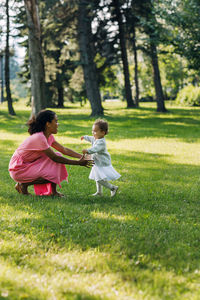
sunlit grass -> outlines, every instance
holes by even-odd
[[[107,102],[103,104],[105,108],[105,117],[109,123],[109,133],[107,137],[107,145],[112,157],[112,164],[122,176],[117,182],[120,191],[115,198],[111,199],[108,191],[104,190],[104,197],[95,199],[89,196],[95,191],[95,184],[88,179],[89,169],[73,166],[67,166],[69,174],[69,183],[62,183],[62,191],[66,196],[62,199],[47,197],[27,197],[17,194],[14,188],[14,184],[7,171],[10,158],[17,146],[28,136],[26,122],[30,115],[30,109],[21,103],[14,104],[17,116],[8,116],[6,104],[0,105],[0,155],[0,229],[0,299],[33,299],[38,300],[89,299],[142,299],[199,299],[200,265],[199,245],[200,241],[199,200],[199,165],[200,119],[199,108],[181,108],[168,103],[169,112],[165,114],[155,113],[155,103],[143,103],[139,109],[127,110],[125,103],[117,102],[113,103]],[[79,141],[82,134],[91,134],[91,129],[94,119],[89,117],[90,111],[89,104],[82,108],[78,104],[70,105],[64,109],[56,109],[59,121],[59,131],[56,138],[59,142],[80,152],[88,143]]]

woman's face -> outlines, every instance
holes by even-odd
[[[52,134],[56,134],[58,130],[58,120],[56,114],[54,118],[51,122],[47,122],[47,127],[51,135]]]

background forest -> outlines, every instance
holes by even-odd
[[[150,0],[95,0],[91,1],[87,0],[50,0],[46,1],[27,0],[23,1],[15,0],[3,0],[0,5],[1,19],[0,43],[1,63],[1,102],[3,98],[3,82],[6,86],[4,98],[8,101],[9,114],[15,114],[12,102],[24,97],[29,105],[35,89],[40,90],[40,94],[35,95],[35,101],[40,104],[34,103],[36,112],[44,107],[64,107],[66,102],[79,102],[82,106],[88,99],[91,106],[91,115],[103,115],[102,101],[106,99],[120,99],[127,102],[127,108],[138,107],[141,101],[156,101],[158,111],[165,112],[165,100],[177,100],[177,102],[192,105],[200,105],[199,79],[200,61],[199,57],[200,43],[200,32],[199,17],[200,5],[198,0],[158,0],[154,1]],[[19,60],[20,51],[24,53],[23,63]],[[39,86],[34,81],[34,76],[39,78]]]

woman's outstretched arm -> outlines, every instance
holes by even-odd
[[[65,147],[60,144],[56,141],[55,140],[52,144],[52,147],[61,153],[65,155],[67,155],[71,157],[78,158],[80,159],[82,156],[82,155],[76,152],[71,149]]]
[[[44,153],[52,160],[57,163],[73,165],[78,165],[87,167],[91,167],[94,164],[92,160],[85,160],[83,156],[78,160],[72,160],[58,155],[50,148],[46,149],[48,150],[44,150]]]

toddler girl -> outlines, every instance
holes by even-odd
[[[97,189],[96,193],[92,196],[102,196],[103,186],[111,190],[111,197],[115,196],[118,189],[118,186],[113,185],[107,181],[119,179],[118,178],[121,176],[113,167],[111,163],[111,159],[110,155],[107,150],[105,136],[108,132],[108,123],[103,120],[96,120],[92,128],[92,132],[93,136],[88,136],[86,135],[81,137],[81,140],[85,139],[85,140],[90,142],[92,145],[92,147],[88,149],[85,149],[82,151],[84,155],[87,154],[92,154],[92,158],[95,163],[90,173],[89,178],[96,181],[96,185]]]

